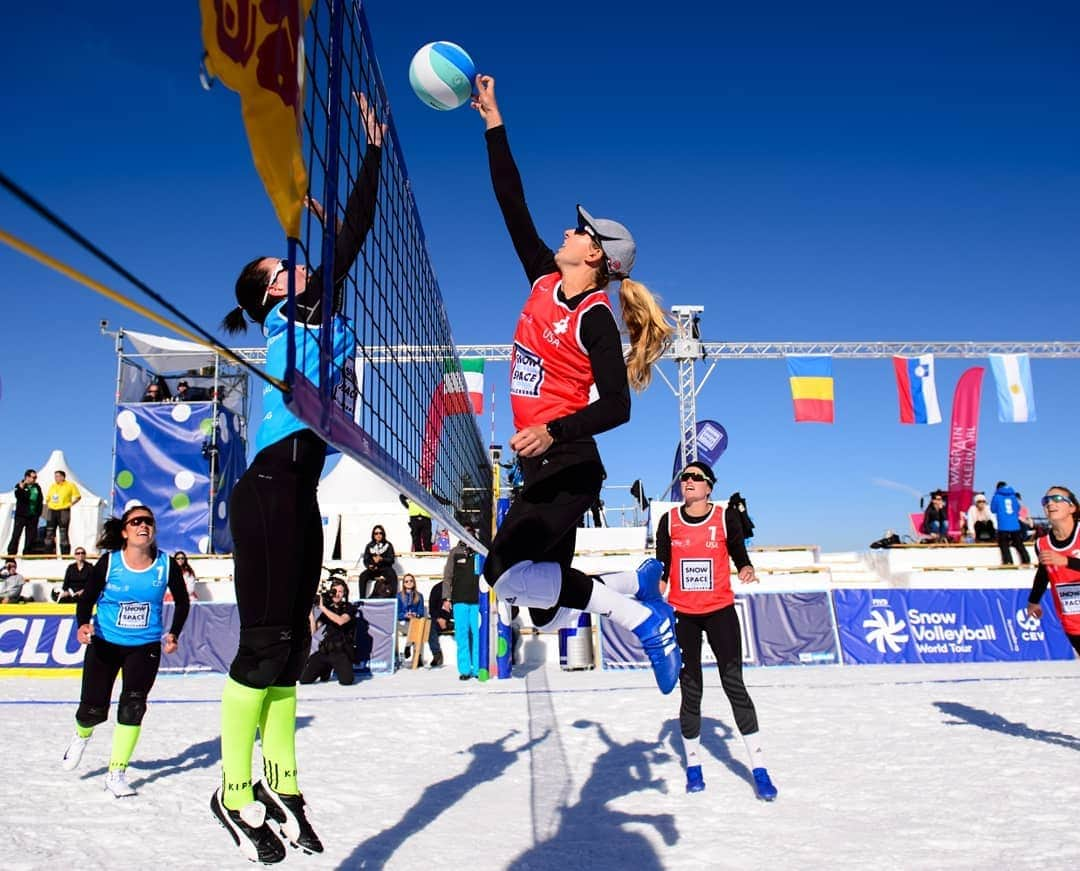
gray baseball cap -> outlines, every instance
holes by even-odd
[[[585,229],[600,246],[606,256],[608,272],[612,278],[627,277],[633,267],[636,255],[636,244],[629,230],[622,224],[612,220],[594,218],[578,203],[577,210],[579,228]]]

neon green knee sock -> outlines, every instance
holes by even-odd
[[[264,778],[268,787],[279,794],[294,795],[299,794],[295,748],[296,706],[296,685],[286,687],[270,687],[267,691],[260,724],[262,743]]]
[[[85,739],[90,737],[93,732],[93,726],[84,726],[76,721],[76,726],[75,730],[78,737]]]
[[[237,810],[254,801],[252,778],[252,757],[256,731],[267,690],[247,687],[228,677],[223,691],[221,714],[222,802],[227,809]]]
[[[141,731],[141,726],[122,724],[117,724],[113,734],[112,748],[109,766],[110,771],[126,769],[140,735]]]

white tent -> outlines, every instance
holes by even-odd
[[[396,552],[408,552],[411,548],[411,537],[408,525],[408,512],[399,499],[399,492],[351,457],[342,456],[335,467],[319,482],[318,499],[324,524],[324,559],[330,559],[339,529],[341,534],[341,556],[343,560],[355,561],[361,558],[364,548],[371,539],[371,528],[379,524],[385,529],[387,540],[393,544]]]
[[[65,471],[68,481],[74,483],[81,493],[81,500],[72,507],[69,534],[72,549],[79,546],[85,547],[89,553],[97,553],[96,542],[100,534],[105,517],[106,505],[103,499],[91,491],[70,468],[62,450],[53,451],[45,463],[37,467],[38,481],[44,496],[54,481],[54,472]],[[11,488],[0,493],[0,548],[5,548],[12,534],[15,503],[14,491],[14,480]],[[24,542],[20,540],[19,547],[23,547]]]

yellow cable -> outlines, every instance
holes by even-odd
[[[216,352],[231,362],[244,366],[249,365],[224,347],[209,345],[201,337],[170,321],[122,294],[111,289],[40,250],[0,229],[0,240],[25,255],[131,310],[209,350]],[[289,392],[289,386],[279,379],[264,372],[264,377],[274,386],[284,392]]]

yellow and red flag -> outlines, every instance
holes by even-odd
[[[299,238],[304,196],[307,192],[308,180],[302,154],[301,122],[303,110],[303,28],[313,0],[200,0],[203,39],[208,72],[240,95],[245,127],[255,166],[285,232],[290,237]]]

